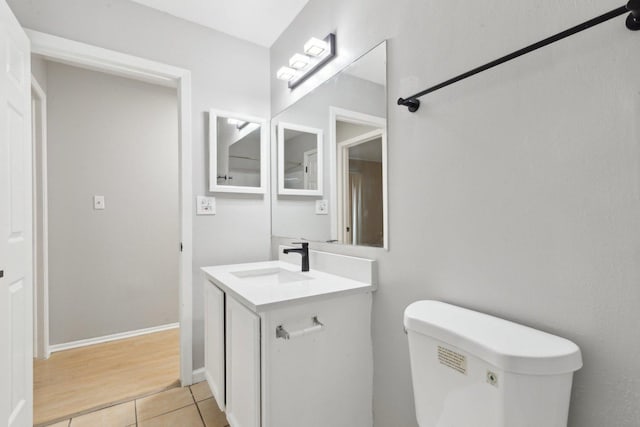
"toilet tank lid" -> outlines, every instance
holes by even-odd
[[[505,371],[522,374],[539,375],[552,375],[572,372],[582,368],[582,359],[579,347],[569,340],[519,324],[482,313],[433,300],[412,302],[406,309],[404,315],[404,325],[406,329],[444,342],[480,358]]]

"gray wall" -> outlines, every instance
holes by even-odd
[[[192,75],[193,147],[193,195],[205,194],[208,187],[207,145],[208,113],[211,108],[238,112],[261,117],[269,117],[269,54],[267,49],[191,23],[125,0],[8,0],[9,4],[23,26],[48,33],[189,69]],[[203,306],[201,266],[235,262],[263,260],[269,258],[269,236],[270,232],[269,201],[267,197],[222,195],[217,194],[217,216],[194,216],[193,301],[194,306],[193,321],[194,344],[193,365],[195,369],[203,366]]]
[[[626,30],[622,17],[424,98],[421,110],[414,115],[395,105],[396,100],[520,47],[620,6],[620,1],[600,0],[517,2],[507,0],[461,1],[312,0],[271,49],[272,111],[280,111],[313,86],[314,81],[290,93],[274,73],[311,36],[321,37],[336,29],[339,57],[323,74],[330,74],[380,41],[388,37],[390,251],[311,244],[315,247],[379,259],[379,289],[374,295],[373,320],[374,358],[374,414],[376,427],[415,426],[407,344],[402,328],[402,311],[412,301],[431,298],[443,300],[511,319],[572,339],[583,349],[585,367],[576,374],[569,423],[571,427],[632,426],[640,425],[640,342],[637,331],[640,296],[640,81],[639,34]]]
[[[176,255],[179,238],[178,169],[178,115],[176,90],[55,63],[48,63],[48,152],[50,343],[57,344],[178,322],[178,259]],[[93,210],[93,195],[104,195],[106,210]]]

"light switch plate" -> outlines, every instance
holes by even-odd
[[[327,215],[328,213],[328,201],[326,200],[316,200],[315,210],[315,214],[320,215]]]
[[[197,196],[197,204],[196,215],[216,215],[216,206],[215,197],[201,196]]]
[[[98,195],[94,195],[93,199],[94,205],[94,210],[104,210],[105,208],[105,200],[104,196]]]

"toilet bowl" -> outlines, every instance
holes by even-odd
[[[525,326],[485,314],[437,301],[417,301],[408,306],[404,314],[404,325],[407,332],[417,421],[420,427],[566,427],[573,373],[583,365],[580,350],[572,341]]]

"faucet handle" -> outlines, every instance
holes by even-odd
[[[292,244],[297,245],[302,245],[303,248],[307,248],[309,244],[309,242],[292,242]]]

